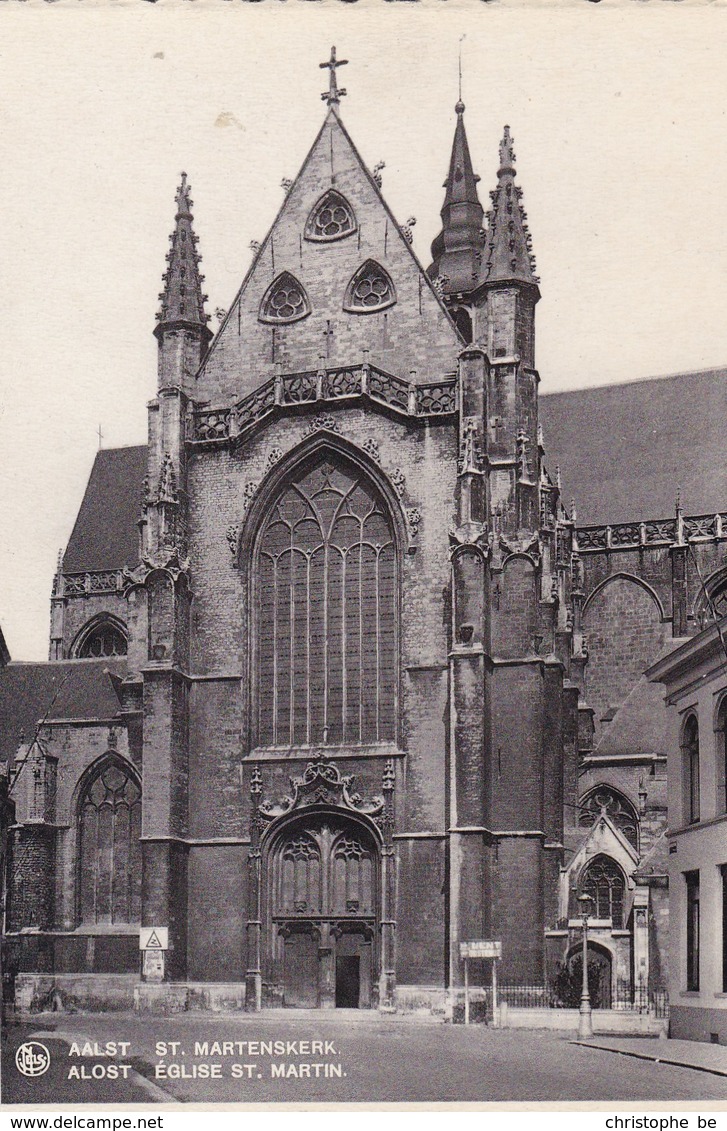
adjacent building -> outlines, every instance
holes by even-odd
[[[663,684],[669,709],[669,813],[668,852],[670,883],[671,1036],[727,1044],[727,693],[727,621],[723,618],[680,646],[648,670],[649,678]]]

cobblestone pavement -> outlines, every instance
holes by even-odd
[[[185,1102],[435,1102],[592,1101],[632,1103],[636,1101],[727,1102],[727,1078],[690,1069],[628,1057],[574,1044],[560,1034],[520,1031],[497,1031],[478,1026],[466,1027],[376,1014],[277,1011],[256,1016],[192,1014],[157,1019],[132,1015],[47,1015],[17,1029],[9,1028],[3,1041],[3,1103],[137,1102],[147,1105],[167,1099]],[[14,1051],[21,1038],[44,1040],[52,1051],[52,1069],[42,1077],[23,1079],[15,1066]],[[129,1064],[154,1084],[145,1091],[138,1076],[127,1080],[89,1079],[95,1065],[110,1064],[102,1049],[107,1041],[129,1042],[129,1048],[113,1058],[117,1064]],[[98,1042],[98,1047],[82,1047],[85,1041]],[[278,1042],[270,1048],[253,1042]]]

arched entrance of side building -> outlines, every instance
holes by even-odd
[[[612,957],[606,948],[589,941],[587,948],[587,978],[592,1009],[611,1009],[613,997],[613,970]],[[575,1008],[579,1005],[582,985],[583,960],[582,947],[578,946],[571,951],[566,964],[570,1000],[568,1004]]]
[[[380,961],[378,942],[380,875],[380,856],[376,833],[346,813],[322,810],[303,814],[271,831],[265,861],[263,888],[266,894],[266,918],[263,943],[268,960],[269,984],[272,995],[285,1008],[370,1008],[377,1004],[377,984]]]

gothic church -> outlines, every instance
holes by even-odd
[[[723,527],[727,484],[698,466],[718,451],[726,375],[712,372],[540,398],[533,325],[540,295],[507,126],[487,214],[482,207],[459,102],[439,233],[426,271],[383,198],[380,170],[368,171],[342,121],[334,52],[324,122],[216,335],[208,327],[189,187],[182,175],[157,327],[159,388],[149,407],[148,445],[99,452],[53,587],[49,663],[6,663],[0,671],[0,727],[16,814],[9,836],[7,936],[21,1006],[158,1010],[194,1008],[349,1007],[452,1012],[461,996],[461,941],[500,940],[503,983],[545,987],[572,962],[579,940],[575,895],[594,896],[593,953],[604,1005],[621,982],[651,984],[664,976],[666,914],[664,726],[660,693],[641,676],[646,666],[709,616],[727,582]],[[675,477],[638,473],[658,445],[685,446],[689,422],[675,423],[674,401],[712,405],[714,448],[707,436],[674,510]],[[155,928],[161,950],[139,952],[142,927]]]

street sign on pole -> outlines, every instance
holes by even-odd
[[[474,959],[481,958],[499,959],[503,956],[501,955],[502,945],[500,941],[488,940],[474,940],[470,941],[465,941],[460,943],[460,956],[463,958],[470,958]]]

